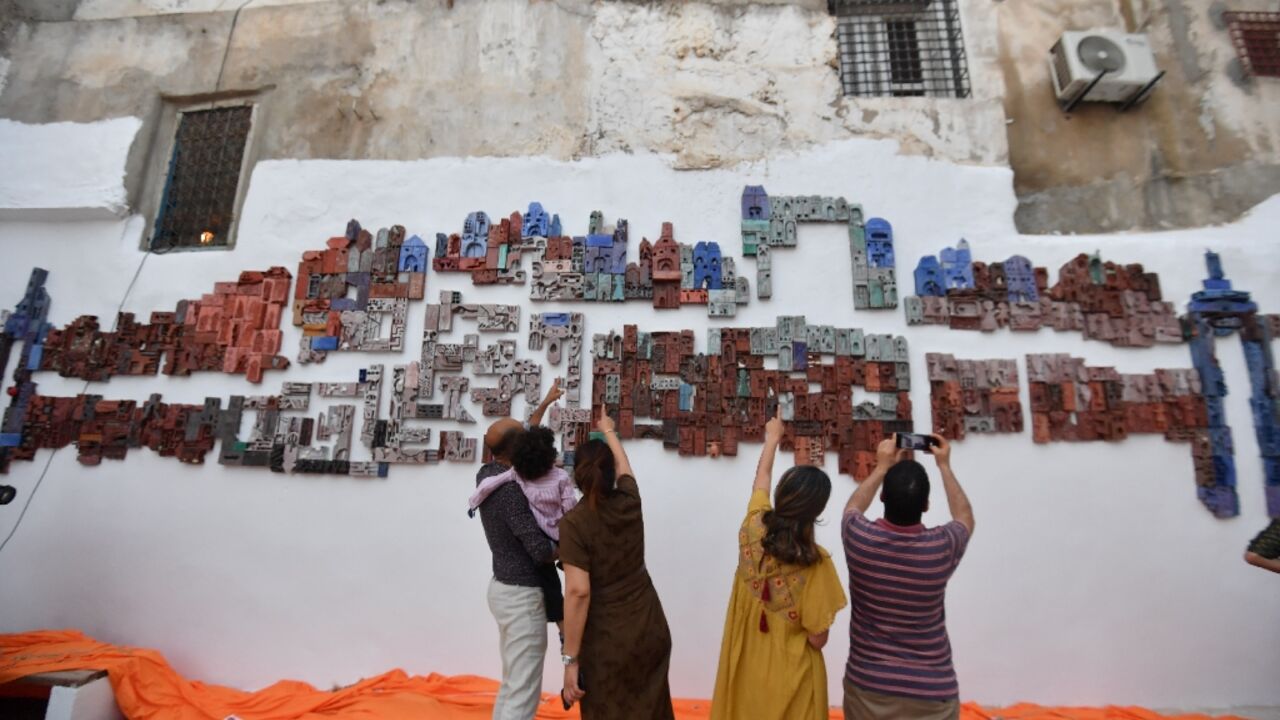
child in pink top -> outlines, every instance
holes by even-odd
[[[470,514],[496,489],[507,482],[516,482],[528,499],[530,509],[538,525],[553,543],[558,543],[560,535],[558,526],[563,516],[577,504],[576,491],[571,478],[565,470],[555,465],[558,454],[553,433],[547,428],[535,425],[522,432],[516,441],[512,453],[512,467],[507,471],[483,480],[469,500]],[[563,620],[563,596],[559,576],[554,565],[550,564],[539,570],[547,611],[548,621],[559,623]]]
[[[572,480],[568,473],[561,467],[553,466],[549,471],[540,477],[529,479],[522,478],[515,467],[484,480],[470,500],[470,507],[477,508],[495,488],[507,482],[516,482],[528,499],[530,509],[540,528],[554,542],[559,542],[559,522],[564,515],[578,503]]]

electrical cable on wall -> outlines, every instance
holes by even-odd
[[[47,459],[46,463],[26,499],[13,526],[0,545],[0,552],[2,552],[16,533],[22,523],[31,504],[36,494],[39,490],[49,470],[54,459],[61,448],[54,448]],[[115,324],[112,331],[118,331],[119,316],[133,290],[149,256],[154,252],[149,248],[144,254],[117,308]],[[1,486],[10,490],[0,489],[0,496],[9,495],[9,500],[0,504],[8,504],[17,493],[9,486]],[[90,382],[86,381],[78,393],[82,395],[89,389]]]
[[[219,68],[219,72],[215,83],[214,92],[219,92],[220,90],[226,63],[237,26],[241,11],[255,0],[245,0],[241,5],[237,7],[233,14],[231,25],[228,34]]]

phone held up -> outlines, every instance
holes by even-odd
[[[562,705],[566,711],[570,710],[573,704],[565,698],[563,688],[561,694]],[[586,687],[580,670],[579,675],[579,688],[585,691]]]
[[[907,449],[915,451],[931,452],[932,447],[937,446],[937,442],[932,436],[923,434],[913,433],[896,433],[896,447],[902,449]]]

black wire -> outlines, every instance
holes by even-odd
[[[245,0],[234,11],[221,59],[218,73],[213,90],[214,94],[220,91],[227,61],[241,12],[255,0]],[[157,254],[165,254],[178,247],[177,239],[171,236],[167,237],[164,245],[160,244],[161,237],[159,228],[154,228],[155,233],[148,243],[148,252],[153,252]]]
[[[35,484],[29,492],[18,517],[4,541],[0,543],[0,552],[2,552],[19,528],[35,496],[42,484],[50,468],[54,458],[61,448],[53,448]],[[144,254],[117,308],[113,331],[118,330],[119,316],[139,277],[147,259],[153,252],[150,248]],[[86,381],[78,394],[83,396],[90,386],[90,381]]]
[[[170,240],[166,245],[160,245],[157,241],[161,238],[158,234],[153,236],[147,245],[147,249],[134,274],[117,309],[114,329],[118,329],[119,316],[138,279],[148,257],[152,254],[166,254],[177,247],[177,243]],[[0,543],[0,552],[2,552],[14,535],[21,524],[34,497],[41,486],[55,456],[61,448],[53,448],[37,481],[29,493],[17,520],[4,541]],[[241,11],[254,0],[245,0],[234,12],[215,87],[215,93],[221,85],[227,59]],[[90,385],[87,380],[79,394],[83,395]]]
[[[155,251],[150,249],[146,251],[126,289],[125,293],[117,308],[115,322],[113,326],[113,331],[118,331],[119,315],[132,292],[144,266],[148,257]],[[86,381],[86,389],[88,384]]]
[[[36,493],[39,489],[50,467],[54,457],[61,448],[55,448],[51,453],[36,483],[27,495],[27,498],[17,519],[9,533],[0,545],[0,552],[2,552],[14,535],[21,524]]]
[[[214,92],[218,92],[220,90],[227,60],[236,29],[238,25],[238,20],[242,10],[255,0],[244,0],[244,2],[234,11],[219,69],[217,79],[215,83]]]

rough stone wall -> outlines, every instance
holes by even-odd
[[[1188,227],[1229,221],[1280,189],[1280,81],[1262,78],[1241,86],[1228,69],[1235,54],[1226,31],[1214,26],[1206,0],[1022,0],[999,5],[998,13],[1006,91],[1005,106],[1009,122],[1009,152],[1020,202],[1016,217],[1020,231],[1031,233],[1068,232],[1087,233],[1146,228]],[[1057,109],[1045,56],[1063,30],[1098,27],[1147,32],[1165,76],[1147,103],[1121,115],[1113,105],[1084,103],[1068,116]],[[1232,10],[1275,10],[1274,3],[1261,0],[1233,0]]]
[[[592,28],[592,85],[606,91],[591,93],[592,128],[585,151],[594,153],[645,148],[675,154],[678,167],[703,168],[741,161],[766,158],[771,154],[853,136],[887,137],[899,140],[904,151],[981,164],[1003,164],[1005,155],[1000,79],[994,67],[997,49],[990,33],[991,10],[970,2],[964,19],[974,97],[967,99],[871,98],[846,99],[840,94],[834,20],[825,10],[811,11],[791,6],[714,6],[703,3],[674,4],[608,3],[598,6]]]
[[[242,90],[265,90],[260,99],[258,158],[412,159],[439,156],[547,156],[562,159],[619,151],[668,153],[678,168],[709,168],[765,159],[776,153],[855,136],[895,138],[905,152],[998,166],[1007,160],[994,14],[986,0],[963,1],[974,98],[962,100],[904,98],[844,99],[838,81],[834,23],[823,0],[777,1],[636,2],[573,0],[487,0],[483,2],[384,0],[252,0],[237,16],[228,0],[80,0],[71,22],[18,22],[10,28],[0,50],[14,65],[0,99],[0,116],[25,122],[86,121],[124,115],[143,116],[145,144],[154,145],[165,97],[197,98]]]
[[[13,20],[46,21],[64,21],[72,19],[76,9],[82,0],[0,0],[0,25]]]
[[[413,159],[446,156],[544,156],[567,159],[618,152],[661,153],[675,168],[704,169],[754,162],[852,137],[893,138],[902,152],[966,163],[1013,166],[1019,197],[1018,223],[1025,232],[1095,232],[1199,225],[1230,220],[1280,188],[1280,82],[1265,79],[1239,85],[1226,70],[1234,54],[1226,32],[1213,26],[1206,0],[960,0],[973,96],[967,99],[844,98],[839,85],[834,23],[823,0],[706,0],[691,2],[616,0],[0,0],[0,117],[31,123],[138,116],[145,121],[130,163],[130,202],[146,215],[172,127],[173,109],[193,101],[257,92],[253,158]],[[1167,76],[1147,104],[1122,116],[1111,106],[1083,106],[1068,118],[1054,103],[1044,57],[1063,29],[1109,27],[1148,31]],[[1267,0],[1238,0],[1234,9],[1272,9]]]

